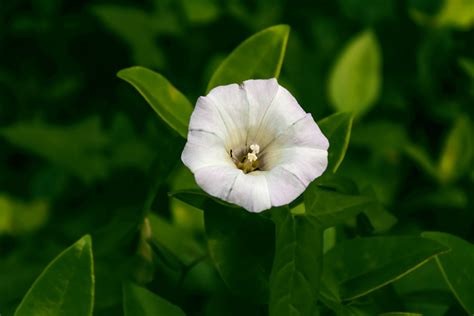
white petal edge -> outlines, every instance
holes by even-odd
[[[230,192],[226,201],[240,205],[250,212],[259,212],[271,208],[271,203],[266,176],[266,172],[256,171],[246,174],[242,172],[238,175]]]
[[[186,166],[193,172],[200,168],[208,166],[226,166],[236,168],[230,156],[229,151],[228,153],[222,139],[212,132],[190,129],[188,135],[188,140],[181,155],[181,159]]]
[[[258,143],[261,147],[266,145],[273,140],[274,137],[305,116],[306,113],[287,89],[279,85],[275,78],[267,80],[248,80],[243,83],[247,96],[248,102],[250,106],[249,113],[249,124],[248,143]]]

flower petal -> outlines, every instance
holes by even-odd
[[[247,95],[249,106],[249,127],[247,139],[248,144],[256,143],[262,147],[267,145],[274,137],[305,116],[305,112],[288,90],[280,86],[275,78],[267,80],[248,80],[244,82],[244,87]]]
[[[227,199],[227,201],[241,206],[251,212],[260,212],[270,208],[271,204],[266,177],[266,172],[256,171],[246,174],[242,173],[238,175]]]
[[[193,172],[199,168],[210,166],[228,166],[234,168],[236,168],[230,156],[230,153],[226,151],[226,148],[222,139],[215,133],[206,131],[189,129],[188,138],[187,142],[181,156],[181,159],[186,166]]]
[[[248,114],[249,107],[245,92],[242,86],[235,84],[232,84],[213,88],[204,99],[215,107],[217,115],[220,117],[220,129],[224,128],[226,137],[224,138],[228,150],[233,149],[237,150],[237,147],[245,143],[245,139],[247,134],[248,118],[249,112]]]
[[[196,169],[194,172],[196,182],[204,191],[213,196],[231,202],[228,197],[235,186],[235,182],[237,177],[244,173],[239,169],[223,165],[219,165],[215,166],[207,166],[200,168]],[[236,202],[232,202],[240,205],[242,205]]]
[[[271,204],[273,206],[280,206],[288,204],[295,200],[299,195],[303,193],[307,185],[302,182],[299,177],[282,167],[279,166],[266,173],[266,175],[270,198]]]
[[[261,158],[265,165],[264,168],[269,171],[278,166],[285,169],[297,177],[306,187],[312,181],[323,173],[327,166],[327,150],[329,146],[328,140],[322,133],[310,114],[307,114],[304,118],[300,119],[275,138],[263,151]]]

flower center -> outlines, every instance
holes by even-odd
[[[259,166],[258,155],[260,151],[260,146],[257,144],[251,144],[248,151],[242,156],[243,157],[237,158],[233,156],[233,152],[234,151],[230,150],[230,155],[235,164],[239,169],[243,170],[244,173],[248,173],[259,169]]]

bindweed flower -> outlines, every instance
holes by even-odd
[[[182,161],[194,174],[197,184],[210,195],[238,205],[251,212],[260,212],[269,208],[288,204],[298,197],[314,179],[320,176],[326,169],[329,142],[318,127],[311,115],[303,110],[293,96],[274,79],[267,80],[247,80],[242,83],[216,87],[206,97],[200,97],[191,116],[187,142],[181,156]]]

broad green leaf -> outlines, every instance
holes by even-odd
[[[274,225],[270,220],[260,214],[250,213],[240,208],[230,208],[209,199],[204,207],[204,217],[210,255],[219,273],[232,292],[240,296],[245,297],[254,302],[266,303],[268,299],[268,285],[274,251]]]
[[[270,293],[269,312],[270,316],[303,315],[313,315],[315,304],[319,291],[322,265],[323,249],[323,228],[311,217],[304,215],[293,215],[288,208],[278,208],[272,210],[272,217],[276,225],[276,243],[275,256],[270,281]]]
[[[98,117],[93,117],[74,125],[65,127],[59,126],[53,126],[48,124],[37,122],[21,122],[4,128],[0,128],[0,135],[13,144],[40,156],[62,167],[86,182],[104,178],[108,172],[107,160],[104,154],[104,148],[108,145],[109,139],[101,127],[100,121]]]
[[[339,224],[361,212],[363,212],[369,207],[373,207],[375,200],[371,197],[359,195],[352,195],[339,193],[321,188],[314,182],[307,189],[304,194],[305,205],[306,211],[306,215],[311,217],[324,227],[333,226]]]
[[[472,157],[474,151],[473,146],[472,134],[468,117],[461,117],[456,121],[447,138],[443,149],[441,155],[438,167],[440,180],[445,183],[454,181],[455,180],[466,173],[471,165]]]
[[[365,295],[398,279],[421,266],[436,255],[446,252],[449,248],[431,240],[419,237],[383,237],[360,238],[346,241],[338,244],[325,254],[324,260],[323,279],[328,288],[336,291],[343,300],[351,300]]]
[[[93,260],[90,235],[86,235],[70,247],[64,251],[50,263],[34,283],[25,296],[15,312],[15,316],[56,316],[61,316],[65,315],[76,316],[88,316],[92,315],[94,299],[94,279]]]
[[[453,305],[454,300],[444,279],[440,272],[435,259],[429,262],[407,275],[393,283],[393,288],[397,295],[404,304],[406,310],[416,311],[424,315],[437,316],[444,316],[451,305]]]
[[[214,73],[207,87],[207,92],[217,86],[241,82],[248,79],[259,79],[278,78],[280,72],[284,57],[290,29],[288,25],[276,25],[268,28],[255,34],[240,44],[222,63]]]
[[[372,31],[368,30],[359,34],[348,43],[337,60],[331,71],[329,79],[329,97],[332,105],[339,111],[348,112],[352,112],[357,116],[369,110],[375,103],[379,96],[382,78],[381,75],[381,52],[376,38]]]
[[[125,316],[167,316],[185,316],[185,313],[181,309],[157,295],[146,289],[131,283],[123,283],[123,308]]]
[[[452,292],[463,308],[470,314],[474,314],[474,245],[458,237],[446,233],[436,232],[424,232],[422,236],[436,241],[452,249],[451,251],[436,258],[437,263],[446,281]]]
[[[127,68],[118,72],[117,76],[131,84],[140,93],[159,116],[172,128],[180,135],[185,138],[187,137],[188,124],[193,108],[191,104],[185,96],[179,91],[165,78],[161,75],[153,71],[143,67],[137,66]]]
[[[340,113],[336,113],[319,121],[318,124],[324,135],[328,138],[330,146],[328,156],[328,169],[335,173],[344,159],[349,143],[351,133],[353,118],[353,114],[341,112]]]

